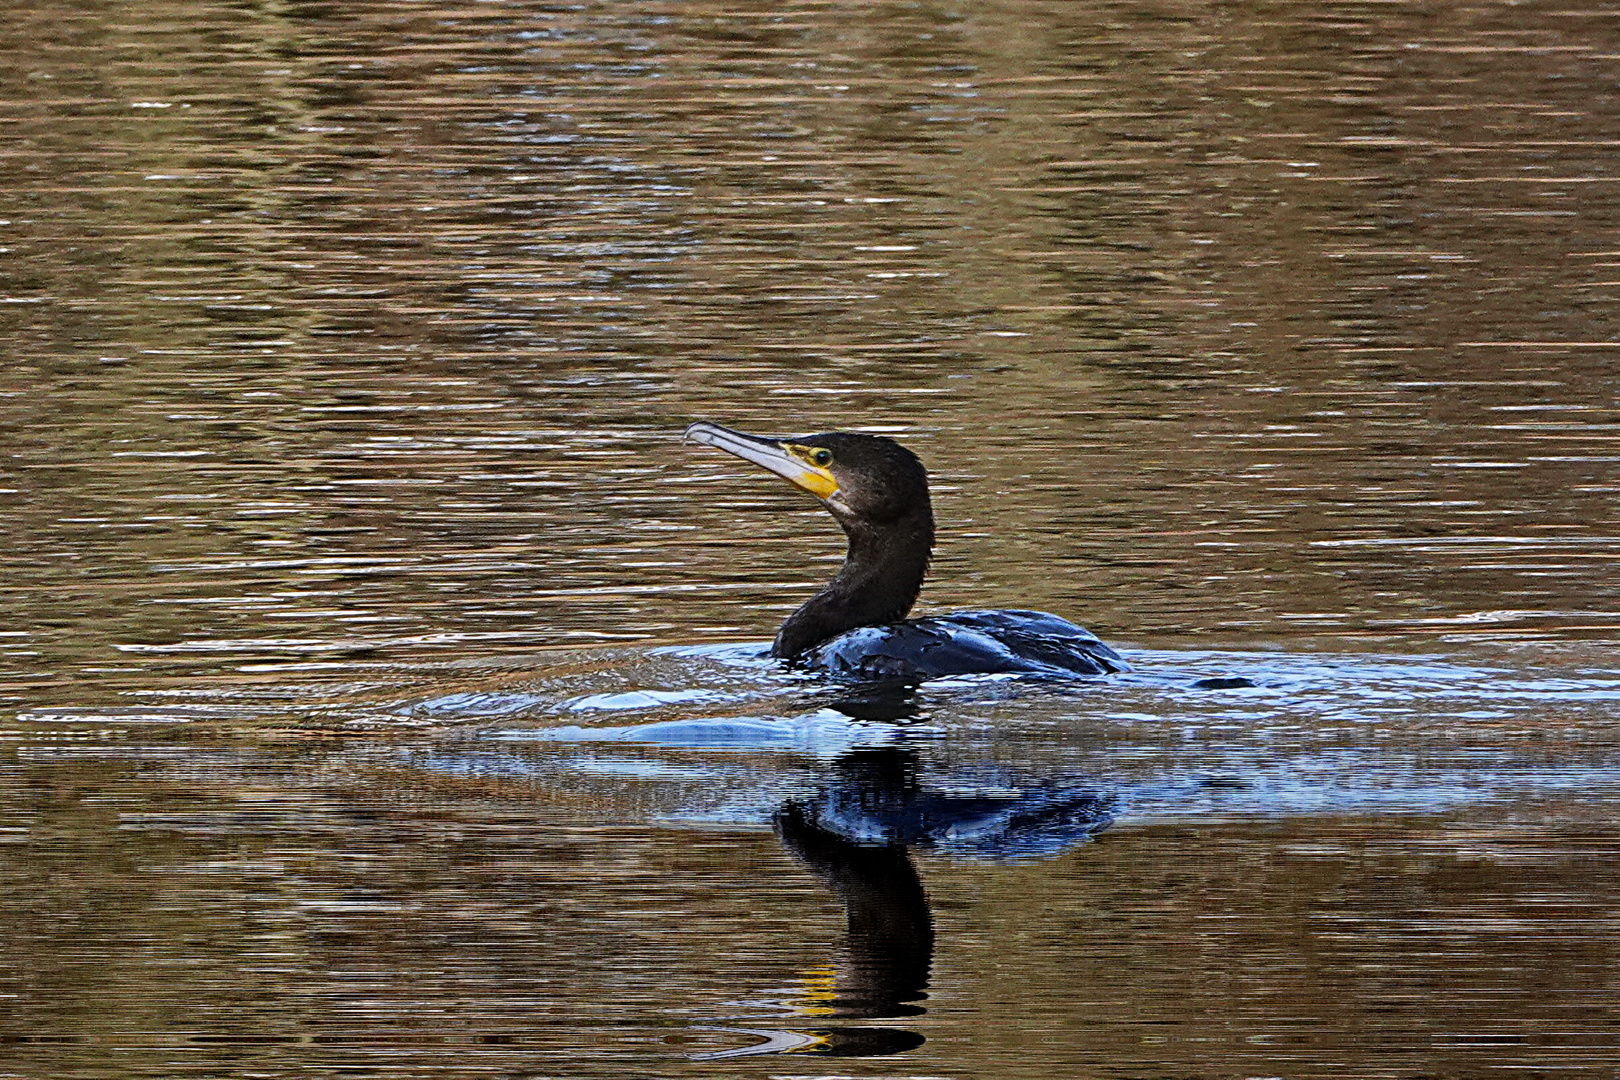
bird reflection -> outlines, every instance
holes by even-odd
[[[925,1011],[913,1002],[924,999],[935,937],[927,898],[905,842],[864,843],[837,832],[820,821],[821,799],[784,804],[775,817],[775,827],[784,847],[822,881],[846,907],[848,957],[836,980],[832,999],[822,1004],[836,1016],[863,1018],[911,1016]],[[914,756],[901,751],[881,750],[849,754],[839,763],[844,773],[860,775],[858,800],[875,814],[894,809],[916,793]]]
[[[929,784],[916,750],[903,745],[849,751],[837,759],[815,796],[785,802],[774,815],[774,826],[784,848],[829,888],[845,907],[847,926],[844,960],[812,995],[793,1003],[797,1014],[822,1020],[898,1019],[923,1015],[936,936],[927,896],[910,854],[913,847],[941,849],[984,857],[1056,853],[1104,829],[1110,820],[1108,800],[1074,784],[1046,782],[1023,786],[996,783],[989,794],[956,794],[966,785],[955,777],[947,791]],[[749,1046],[697,1055],[709,1059],[789,1052],[844,1056],[879,1056],[905,1052],[925,1042],[922,1033],[902,1027],[815,1024],[783,1030],[735,1027],[709,1028],[759,1040]],[[890,691],[867,689],[859,699],[840,700],[836,707],[857,718],[901,721],[917,716],[914,688],[897,687]]]

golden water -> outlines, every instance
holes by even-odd
[[[626,1075],[1228,1076],[1611,1075],[1614,1066],[1615,644],[1620,635],[1619,27],[1612,11],[1565,4],[806,3],[31,5],[0,25],[0,872],[0,1070],[24,1076]],[[779,676],[748,654],[837,562],[840,536],[822,510],[761,472],[678,439],[697,417],[765,433],[857,428],[902,437],[932,468],[942,540],[922,609],[1028,605],[1079,620],[1136,658],[1141,677],[1078,689],[991,684],[930,688],[905,724],[852,721],[824,691]],[[951,821],[971,797],[1027,811],[1038,825],[802,858],[771,833],[787,806],[838,807],[916,797]],[[892,1010],[837,1005],[850,986],[916,982],[892,944],[920,919],[910,865],[928,901],[927,998]],[[708,1057],[817,1027],[870,1030],[781,1056]],[[815,1063],[813,1050],[856,1044],[902,1055]],[[1209,674],[1250,677],[1257,690],[1194,691]],[[914,784],[854,775],[876,760]],[[1074,817],[1092,795],[1112,825]]]

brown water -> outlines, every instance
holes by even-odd
[[[39,1076],[1432,1076],[1615,1075],[1620,578],[1620,15],[1599,5],[686,3],[27,6],[0,23],[0,909],[0,1075]],[[758,659],[757,643],[837,564],[842,539],[820,508],[767,476],[678,436],[697,417],[765,433],[850,428],[896,434],[931,465],[943,539],[921,610],[1027,605],[1081,620],[1138,663],[1132,677],[1070,688],[973,679],[926,687],[914,702],[855,702]],[[1206,675],[1242,675],[1253,689],[1197,690]]]

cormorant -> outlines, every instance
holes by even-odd
[[[768,469],[818,497],[846,532],[849,543],[845,562],[833,579],[788,618],[775,638],[770,655],[807,667],[854,679],[911,682],[949,675],[1007,672],[1093,677],[1130,669],[1124,659],[1090,632],[1052,614],[1023,610],[980,610],[906,620],[928,570],[935,535],[926,469],[912,452],[886,437],[840,432],[777,439],[750,435],[700,421],[687,428],[685,438],[716,447]]]

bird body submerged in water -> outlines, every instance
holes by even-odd
[[[819,498],[846,532],[850,544],[845,562],[833,579],[786,620],[773,643],[771,655],[839,676],[868,680],[918,680],[960,674],[1012,672],[1095,677],[1129,669],[1124,660],[1092,633],[1054,615],[1024,610],[985,610],[906,620],[920,591],[931,557],[935,533],[926,471],[914,454],[893,440],[876,436],[839,432],[780,439],[749,435],[702,421],[687,428],[687,439],[714,446],[772,471]]]

